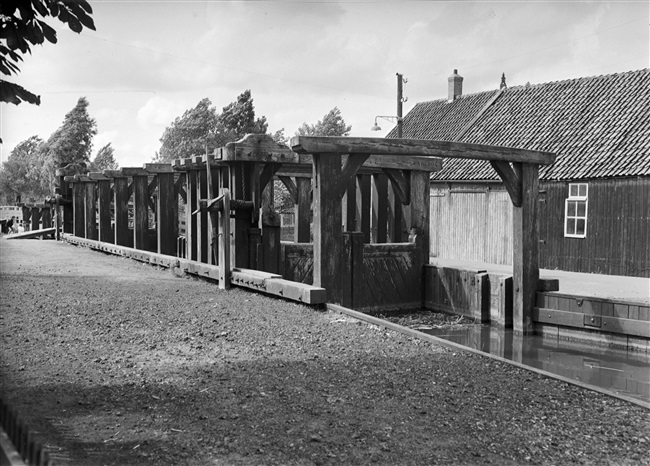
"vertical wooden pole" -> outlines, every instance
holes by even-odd
[[[191,260],[197,260],[197,216],[191,214],[196,210],[198,205],[197,194],[197,170],[188,170],[186,173],[186,195],[187,199],[186,208],[186,240],[187,258]]]
[[[129,200],[128,177],[115,177],[113,183],[114,211],[114,226],[115,244],[128,247],[132,246],[132,241],[133,237],[129,233],[129,215],[128,204]]]
[[[133,195],[134,199],[133,203],[134,211],[133,217],[134,225],[134,249],[148,250],[148,233],[149,227],[148,208],[149,195],[148,186],[148,177],[145,175],[134,175],[132,183],[133,185]]]
[[[261,194],[261,202],[262,244],[263,257],[262,262],[263,266],[262,270],[272,273],[279,273],[281,233],[281,220],[279,214],[275,211],[273,203],[274,199],[274,190],[273,183],[269,182]]]
[[[73,232],[74,236],[83,238],[85,234],[85,187],[83,182],[78,181],[73,184]]]
[[[176,256],[176,243],[178,235],[178,205],[174,187],[174,173],[157,173],[158,180],[157,215],[157,253],[162,254]]]
[[[388,206],[389,210],[388,221],[388,241],[394,243],[403,242],[403,237],[402,225],[403,213],[402,204],[395,192],[393,187],[393,183],[389,183],[388,188]]]
[[[532,311],[535,304],[537,285],[539,277],[538,253],[539,243],[538,210],[538,202],[539,180],[538,166],[534,164],[522,164],[522,207],[514,207],[513,220],[513,329],[526,334],[534,333],[534,325],[532,321]]]
[[[60,227],[62,226],[62,232],[67,233],[73,233],[73,222],[74,218],[73,213],[73,203],[69,203],[65,202],[62,207],[62,219]],[[60,192],[62,199],[72,201],[73,197],[71,184],[67,182],[66,183],[64,175],[59,177],[60,183]]]
[[[339,187],[341,175],[341,155],[335,153],[313,154],[314,210],[314,252],[313,285],[326,288],[328,303],[339,303],[341,299],[341,292],[340,271],[342,238],[341,234],[342,222],[342,208]]]
[[[232,235],[234,239],[231,251],[231,259],[234,266],[237,267],[249,268],[249,261],[248,230],[252,227],[257,227],[251,223],[251,213],[246,211],[239,210],[235,210]],[[251,164],[238,163],[233,165],[230,170],[230,176],[231,180],[230,189],[231,199],[244,200],[253,200],[252,191],[254,187],[251,185],[252,179],[252,169]]]
[[[209,247],[208,249],[209,263],[213,265],[218,264],[218,251],[219,247],[218,234],[218,214],[208,214],[208,221],[209,225],[208,230]],[[208,198],[215,198],[221,192],[220,183],[220,169],[216,168],[210,167],[208,191]]]
[[[219,214],[219,246],[218,251],[219,255],[218,259],[219,275],[219,289],[230,289],[231,283],[230,240],[230,193],[228,189],[222,187],[221,191],[224,195],[223,203],[223,207]]]
[[[111,203],[110,180],[106,179],[96,181],[97,182],[99,221],[99,241],[103,242],[112,243],[114,242],[114,235],[111,224]]]
[[[372,216],[371,220],[372,226],[372,242],[377,243],[386,243],[387,239],[387,205],[388,195],[387,191],[388,185],[388,179],[386,175],[382,174],[372,174]]]
[[[357,186],[358,184],[356,205],[357,211],[357,222],[360,222],[357,229],[363,233],[364,241],[366,244],[371,242],[371,175],[357,175]]]
[[[95,182],[92,181],[84,182],[85,188],[85,238],[93,240],[97,240],[98,238],[96,218],[97,216],[97,198]]]
[[[357,300],[355,298],[360,291],[363,278],[363,259],[364,237],[363,232],[342,232],[342,252],[341,277],[341,305],[353,309]]]
[[[40,207],[34,206],[31,209],[30,222],[31,226],[31,230],[36,230],[40,229],[40,222],[41,216],[40,211]]]
[[[343,231],[359,231],[361,225],[357,225],[357,201],[356,176],[353,176],[349,182],[343,198]]]
[[[210,239],[208,233],[209,228],[208,221],[208,211],[202,211],[197,216],[197,261],[205,263],[209,263],[209,241]],[[207,170],[200,170],[197,174],[197,199],[208,199],[207,186]]]
[[[51,208],[49,205],[48,207],[44,207],[41,211],[41,215],[42,227],[44,229],[53,227],[52,226],[52,213]]]
[[[416,229],[422,240],[422,252],[423,260],[425,264],[429,262],[430,235],[430,189],[429,172],[412,170],[411,173],[411,202],[410,229]]]
[[[296,177],[297,197],[297,202],[295,206],[294,242],[299,243],[309,243],[311,240],[310,230],[311,216],[311,187],[312,183],[310,178]]]

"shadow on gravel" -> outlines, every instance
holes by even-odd
[[[601,422],[614,407],[605,398],[589,399],[569,384],[561,388],[579,404],[566,407],[553,381],[514,369],[489,385],[477,382],[493,373],[490,362],[485,362],[473,373],[465,373],[446,358],[436,362],[430,357],[415,357],[405,361],[386,357],[356,355],[338,362],[320,360],[300,361],[244,361],[234,364],[171,368],[156,381],[131,382],[123,385],[88,386],[64,383],[37,387],[13,386],[10,391],[16,406],[43,439],[55,459],[68,464],[214,464],[212,460],[228,458],[227,464],[424,464],[489,464],[553,463],[592,458],[642,458],[629,451],[630,439],[639,433],[642,425],[616,426],[617,432],[604,431]],[[521,378],[528,387],[501,400],[503,390],[515,376]],[[611,445],[609,435],[615,435],[621,445]],[[582,441],[588,435],[593,442]],[[532,410],[534,417],[525,417]]]

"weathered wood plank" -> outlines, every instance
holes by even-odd
[[[113,243],[115,238],[114,237],[111,221],[111,193],[110,182],[108,178],[97,180],[97,188],[99,227],[99,241]]]
[[[513,329],[526,334],[534,332],[534,328],[532,320],[532,310],[535,305],[535,301],[539,278],[538,255],[539,241],[538,218],[538,199],[539,181],[538,166],[531,164],[522,164],[522,207],[514,207],[513,220],[513,287],[514,291],[513,306]]]
[[[174,184],[174,176],[172,170],[165,172],[159,172],[157,176],[158,180],[158,195],[156,200],[157,204],[156,214],[157,214],[156,230],[157,238],[157,250],[159,254],[176,256],[177,252],[178,222],[178,204]]]
[[[498,160],[538,164],[551,164],[555,159],[555,154],[546,152],[521,149],[444,141],[409,139],[364,138],[341,137],[294,136],[290,144],[293,151],[300,153],[332,153],[347,154],[352,153],[397,156],[426,156],[473,159],[482,160]]]
[[[497,173],[503,182],[506,189],[515,207],[521,207],[522,199],[522,189],[521,180],[517,172],[508,162],[495,160],[491,160],[490,163]]]
[[[73,231],[74,235],[83,238],[85,234],[85,186],[83,182],[76,182],[72,184],[73,198]]]
[[[114,244],[122,246],[131,246],[133,238],[129,235],[128,208],[129,195],[128,192],[128,179],[125,177],[116,177],[113,182],[114,212],[114,229],[115,239]]]
[[[341,200],[338,190],[341,173],[341,154],[314,154],[313,167],[314,173],[313,177],[314,187],[314,285],[327,289],[329,302],[338,303],[341,297],[340,281],[342,211]]]
[[[294,241],[297,243],[309,243],[311,240],[310,226],[311,222],[311,212],[312,202],[311,198],[312,192],[312,184],[311,179],[305,178],[296,178],[297,200],[294,211],[295,218],[294,227]]]
[[[388,193],[388,179],[386,174],[377,174],[372,176],[372,205],[371,228],[372,233],[371,240],[374,243],[386,243],[387,239]]]
[[[133,203],[133,218],[134,248],[142,250],[149,250],[149,240],[148,236],[149,222],[148,214],[149,204],[149,199],[148,180],[147,176],[139,175],[135,175],[132,182],[134,202]]]

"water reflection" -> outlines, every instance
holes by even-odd
[[[650,403],[650,357],[647,353],[630,351],[574,341],[561,340],[555,337],[537,335],[527,336],[487,325],[475,325],[457,329],[438,329],[424,330],[429,334],[536,368],[633,397]]]

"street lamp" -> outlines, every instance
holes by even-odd
[[[381,118],[391,122],[392,123],[400,123],[402,119],[401,118],[396,116],[391,116],[379,115],[375,117],[374,124],[370,129],[372,130],[370,131],[380,131],[381,129],[377,122],[377,118]]]
[[[403,121],[402,114],[402,104],[409,99],[403,97],[403,89],[402,85],[407,82],[407,78],[403,78],[403,74],[397,73],[397,116],[376,116],[374,125],[371,127],[371,131],[377,131],[381,130],[377,123],[377,118],[382,118],[392,122],[395,119],[397,123],[397,137],[400,138],[402,137],[402,125]]]

